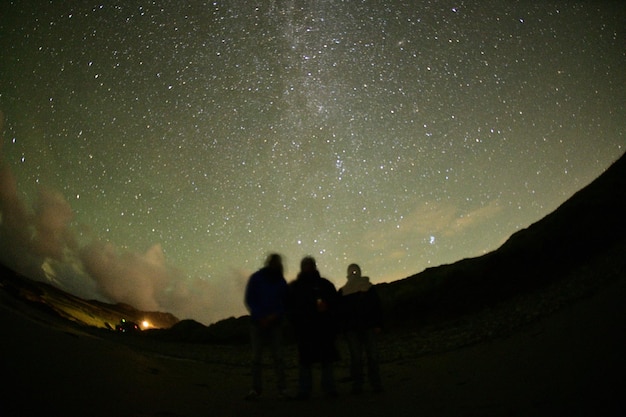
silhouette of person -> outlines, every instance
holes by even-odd
[[[321,387],[327,396],[334,398],[337,394],[333,372],[333,364],[339,357],[335,344],[337,332],[336,319],[336,310],[338,297],[335,286],[328,280],[321,277],[316,265],[315,259],[311,257],[304,257],[301,262],[301,270],[296,279],[289,286],[288,310],[290,319],[292,323],[298,350],[299,372],[298,393],[296,399],[309,399],[313,389],[312,364],[321,363]]]
[[[364,382],[364,355],[367,361],[368,380],[374,392],[382,391],[377,344],[377,336],[382,327],[382,311],[380,299],[375,288],[370,282],[369,277],[362,277],[359,265],[351,263],[347,270],[347,283],[339,290],[340,300],[341,323],[347,343],[350,355],[350,374],[352,381],[352,393],[357,394],[362,393]]]
[[[276,380],[279,396],[286,396],[283,335],[286,300],[288,290],[288,286],[283,274],[283,265],[281,255],[275,253],[268,255],[264,267],[250,276],[245,292],[245,303],[251,316],[250,334],[252,349],[252,388],[245,399],[256,400],[262,394],[262,359],[265,348],[269,346],[271,352],[276,375]]]

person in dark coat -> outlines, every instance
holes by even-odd
[[[247,284],[245,294],[245,304],[249,311],[251,320],[250,331],[252,350],[252,389],[245,399],[256,400],[262,394],[262,357],[265,346],[270,346],[276,374],[276,379],[279,396],[286,396],[284,361],[283,333],[288,287],[283,274],[282,256],[274,253],[269,255],[263,268],[252,274]]]
[[[340,320],[350,353],[350,372],[353,385],[352,392],[358,394],[362,392],[364,381],[364,355],[367,361],[368,379],[374,392],[382,392],[382,386],[379,365],[378,350],[376,344],[378,334],[381,330],[383,323],[382,311],[379,297],[375,288],[370,282],[369,277],[362,277],[359,265],[351,263],[347,270],[347,283],[339,290],[341,319]]]
[[[312,364],[321,363],[321,381],[322,389],[328,396],[333,397],[337,396],[333,372],[333,363],[339,359],[339,355],[335,343],[337,333],[336,312],[338,297],[335,286],[328,280],[322,277],[317,269],[315,259],[311,257],[304,257],[301,262],[301,270],[295,281],[289,285],[288,310],[298,348],[299,362],[299,382],[298,399],[306,399],[310,397],[312,390]]]

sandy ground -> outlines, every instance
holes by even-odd
[[[120,339],[120,335],[85,331],[18,304],[0,291],[0,325],[3,331],[0,347],[0,369],[4,387],[0,392],[0,416],[244,416],[404,416],[626,416],[625,386],[626,353],[626,279],[622,279],[593,295],[523,328],[513,335],[449,352],[394,360],[383,364],[385,393],[350,396],[348,383],[339,384],[340,396],[336,399],[326,399],[318,393],[306,402],[278,400],[271,390],[258,402],[243,401],[250,383],[250,373],[246,364],[247,347],[176,346],[178,359],[163,353],[157,342],[152,342],[149,351]],[[231,355],[238,363],[224,363],[212,350],[232,349]],[[203,361],[196,355],[186,355],[186,348],[206,350]],[[289,382],[295,387],[296,369],[289,368]],[[337,370],[338,379],[345,375],[345,367]]]

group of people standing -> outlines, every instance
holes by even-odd
[[[264,266],[250,277],[245,291],[245,303],[250,313],[251,321],[250,331],[252,348],[252,389],[246,398],[250,400],[257,399],[263,391],[262,370],[263,353],[266,347],[270,348],[276,375],[277,388],[280,397],[291,398],[287,391],[285,374],[283,334],[287,322],[291,325],[297,343],[299,372],[296,399],[309,399],[313,390],[313,364],[321,364],[321,388],[328,397],[337,397],[337,392],[332,365],[340,358],[335,340],[340,332],[344,334],[350,356],[350,375],[352,382],[352,393],[357,394],[362,392],[365,379],[365,358],[367,362],[367,376],[373,391],[378,392],[382,389],[375,339],[382,326],[382,315],[380,301],[374,287],[367,277],[362,276],[360,267],[355,263],[348,266],[346,284],[337,291],[333,283],[320,275],[314,257],[306,257],[301,260],[299,273],[294,281],[288,285],[284,277],[282,258],[279,254],[269,254]]]

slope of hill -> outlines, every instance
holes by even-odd
[[[0,395],[0,416],[62,415],[67,416],[202,416],[210,414],[271,416],[336,414],[346,416],[381,415],[450,417],[457,416],[623,416],[626,411],[623,376],[626,368],[623,352],[626,342],[626,264],[624,231],[626,160],[623,156],[609,170],[547,217],[511,237],[499,250],[484,256],[430,269],[405,280],[378,286],[385,303],[389,331],[381,335],[381,353],[386,392],[378,397],[349,397],[349,384],[340,385],[340,398],[330,402],[318,397],[307,403],[275,401],[270,394],[259,403],[241,402],[250,382],[245,318],[223,320],[208,328],[190,320],[179,321],[168,314],[154,313],[172,328],[141,333],[142,337],[128,337],[96,328],[124,317],[140,320],[145,314],[130,307],[82,300],[45,284],[31,281],[4,269],[0,270],[0,323],[4,336],[0,348],[0,371],[5,385]],[[288,346],[286,354],[290,385],[296,384],[297,360],[294,346]],[[348,374],[346,355],[337,366],[337,377]],[[228,346],[208,342],[237,342]]]
[[[281,402],[270,391],[257,404],[241,401],[250,384],[248,344],[188,343],[199,340],[245,340],[245,318],[225,320],[209,328],[185,319],[168,330],[141,333],[142,337],[132,337],[94,328],[90,321],[102,324],[109,313],[128,315],[128,308],[83,301],[42,284],[24,279],[7,270],[0,271],[0,328],[4,329],[0,352],[0,371],[4,384],[0,396],[0,416],[162,416],[253,415],[257,416],[328,415],[356,416],[375,415],[451,417],[464,416],[498,417],[502,416],[535,417],[563,415],[574,417],[625,415],[624,385],[626,333],[626,281],[623,230],[624,159],[596,182],[580,192],[550,216],[512,237],[500,250],[485,256],[435,268],[400,282],[379,286],[388,310],[389,331],[381,335],[382,367],[386,392],[380,395],[349,396],[349,384],[339,384],[340,397],[330,402],[317,394],[308,402]],[[295,387],[297,379],[297,357],[293,346],[286,347],[288,386]],[[349,371],[345,357],[336,367],[339,380]]]
[[[623,277],[626,272],[626,214],[626,154],[593,182],[573,196],[552,213],[529,227],[516,233],[499,249],[481,257],[463,260],[451,265],[435,267],[405,279],[379,286],[390,319],[397,323],[418,321],[423,323],[451,318],[489,307],[508,299],[550,288],[562,297],[578,297],[609,281]]]
[[[606,283],[624,276],[626,269],[626,239],[623,232],[626,226],[626,154],[596,180],[577,193],[551,214],[524,230],[517,232],[499,249],[487,255],[429,269],[403,280],[377,286],[383,300],[389,329],[408,328],[413,330],[430,326],[446,327],[452,341],[441,341],[431,349],[451,348],[510,330],[556,310],[573,299],[583,297]],[[207,327],[192,320],[181,321],[168,313],[139,311],[129,306],[82,300],[47,284],[31,281],[4,269],[0,277],[4,289],[19,297],[49,310],[60,316],[80,324],[97,327],[113,327],[122,317],[139,322],[146,320],[162,330],[149,332],[151,336],[165,340],[207,343],[247,343],[247,317],[230,318]],[[459,339],[457,334],[469,331],[448,324],[481,320],[480,332]]]
[[[36,307],[60,318],[69,320],[80,325],[112,329],[122,318],[139,323],[146,323],[146,327],[155,328],[169,328],[180,320],[168,312],[146,312],[140,311],[129,305],[123,304],[110,304],[94,300],[84,300],[47,283],[32,280],[16,273],[0,265],[0,286],[4,291],[18,299],[29,303]]]

